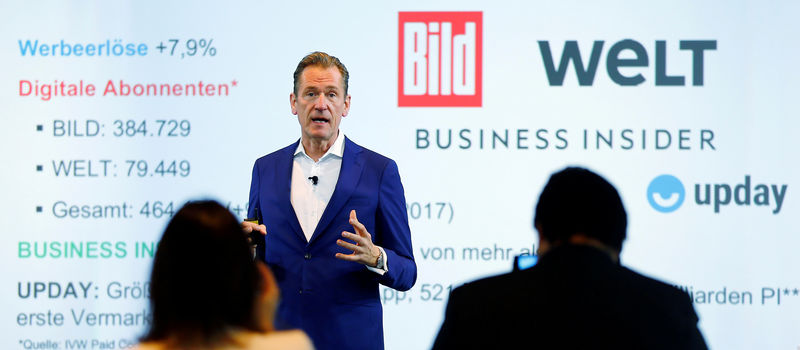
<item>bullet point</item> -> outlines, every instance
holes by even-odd
[[[36,128],[37,131],[43,131],[43,125],[39,124],[41,125],[37,125]]]
[[[43,166],[41,165],[37,165],[36,167],[36,171],[40,172],[43,171]]]
[[[38,213],[42,212],[42,208],[41,206],[37,206],[36,208],[36,212]]]

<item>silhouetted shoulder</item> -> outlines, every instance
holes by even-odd
[[[499,288],[518,286],[525,280],[521,277],[521,273],[507,273],[498,275],[487,277],[466,283],[454,289],[452,293],[468,293],[474,296],[479,295],[484,293],[489,294],[497,293]]]
[[[652,308],[656,309],[663,315],[678,320],[697,321],[697,317],[693,309],[692,302],[688,294],[676,287],[650,277],[641,274],[626,267],[622,267],[621,273],[627,276],[624,280],[628,288],[639,296],[636,299]]]
[[[519,272],[509,273],[488,277],[467,283],[454,289],[451,293],[448,302],[448,311],[459,313],[463,316],[470,315],[478,319],[495,315],[501,315],[508,312],[514,313],[519,311],[521,305],[528,301],[531,295],[530,286],[530,272],[524,274]]]
[[[627,274],[634,285],[643,288],[652,290],[661,294],[661,296],[689,300],[688,294],[674,286],[644,275],[629,268],[622,266],[622,273]]]

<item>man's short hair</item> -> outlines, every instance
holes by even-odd
[[[316,51],[307,55],[301,60],[297,66],[293,76],[294,80],[293,92],[297,96],[299,85],[299,79],[304,69],[310,66],[318,66],[325,68],[336,67],[339,71],[342,77],[345,96],[347,95],[348,89],[349,74],[343,63],[336,57],[320,51]]]
[[[606,179],[587,169],[578,167],[568,167],[552,175],[541,194],[535,210],[534,224],[542,229],[538,233],[550,243],[566,243],[573,234],[580,233],[595,239],[616,250],[621,251],[622,243],[626,236],[627,216],[620,197],[616,189]]]

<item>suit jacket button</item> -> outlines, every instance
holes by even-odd
[[[310,253],[306,253],[304,256],[305,259],[308,260],[311,258],[311,254]]]

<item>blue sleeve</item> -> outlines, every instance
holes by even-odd
[[[256,209],[260,207],[259,204],[260,182],[260,177],[258,169],[258,161],[256,161],[253,167],[249,197],[248,207],[247,214],[247,218],[257,218],[261,216],[256,211]]]
[[[415,284],[417,273],[416,265],[414,260],[404,192],[396,163],[390,160],[384,168],[380,183],[378,205],[376,215],[376,228],[378,239],[375,243],[384,249],[387,255],[388,272],[378,278],[379,283],[391,288],[402,291],[409,290]]]

